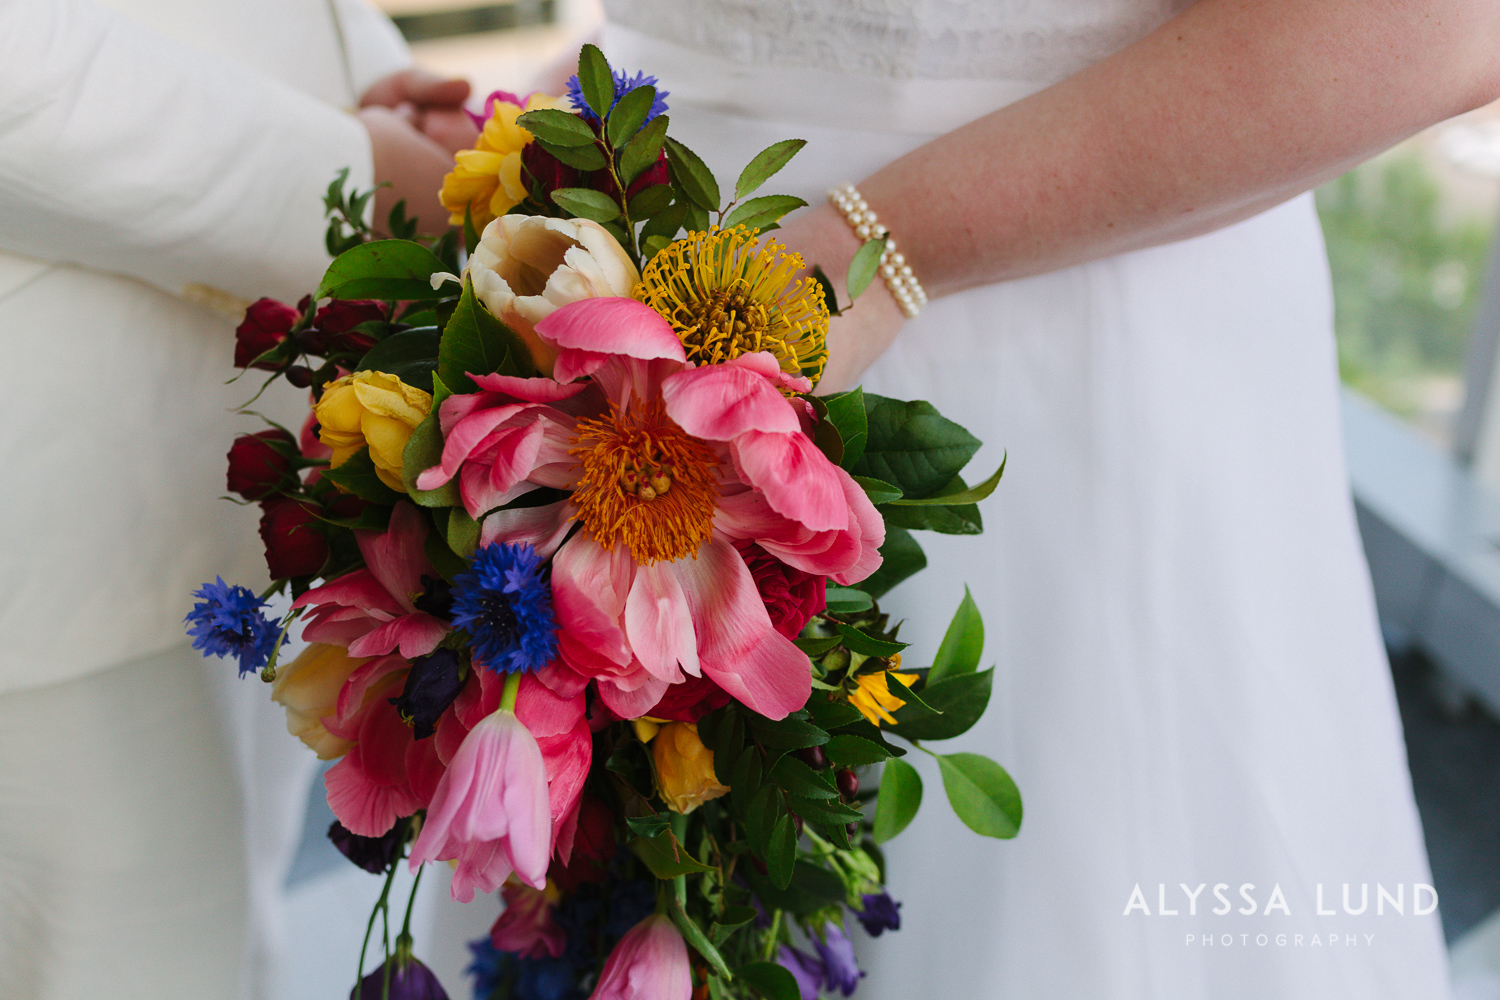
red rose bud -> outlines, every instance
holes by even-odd
[[[270,298],[261,298],[248,307],[244,319],[236,330],[234,365],[240,368],[254,367],[265,370],[275,370],[279,365],[273,360],[255,361],[258,357],[277,346],[285,339],[300,315],[296,309]]]
[[[268,569],[273,579],[309,576],[319,571],[326,561],[329,553],[328,542],[318,525],[316,508],[311,504],[283,497],[263,501],[259,530],[264,546]]]
[[[783,564],[752,542],[740,540],[733,542],[750,570],[773,626],[787,638],[795,639],[810,619],[826,607],[826,579]]]
[[[227,489],[249,500],[260,500],[272,492],[285,480],[291,469],[289,455],[296,451],[297,444],[290,434],[277,428],[250,435],[241,435],[235,439],[228,453]],[[274,447],[273,442],[284,445],[284,450]]]
[[[334,300],[317,311],[312,328],[304,338],[303,347],[311,353],[321,354],[327,351],[362,354],[376,343],[376,337],[353,329],[362,323],[386,319],[383,303],[372,300]]]
[[[527,144],[522,151],[522,165],[527,174],[539,184],[545,193],[563,188],[578,187],[579,170],[563,163],[551,154],[542,149],[539,143],[533,142]]]

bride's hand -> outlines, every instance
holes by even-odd
[[[809,207],[790,216],[773,236],[801,255],[808,266],[819,265],[833,283],[839,302],[845,306],[842,314],[831,319],[828,338],[830,357],[816,392],[825,395],[853,388],[864,373],[893,342],[905,321],[904,315],[884,283],[878,276],[851,307],[845,282],[849,264],[862,243],[837,212],[828,204]]]

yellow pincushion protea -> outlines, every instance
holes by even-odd
[[[686,348],[688,361],[701,365],[721,363],[753,352],[770,351],[784,372],[818,381],[828,357],[826,343],[829,315],[820,284],[811,277],[793,278],[805,266],[802,258],[771,239],[758,240],[757,231],[739,227],[696,232],[665,247],[647,265],[633,296],[653,309],[671,324]]]
[[[893,670],[883,670],[861,675],[855,679],[857,687],[849,696],[849,702],[873,725],[879,726],[881,721],[894,725],[896,721],[892,713],[906,704],[905,700],[890,692],[888,677],[893,678],[909,688],[919,675],[908,673],[900,673]]]
[[[476,231],[482,232],[491,221],[507,212],[526,197],[528,189],[522,170],[522,151],[533,139],[532,134],[515,121],[522,113],[543,109],[566,109],[564,100],[536,92],[527,98],[524,106],[497,98],[474,149],[456,153],[454,170],[445,176],[439,195],[442,205],[450,211],[450,225],[462,225],[468,209]]]

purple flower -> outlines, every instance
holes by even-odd
[[[610,111],[626,93],[641,86],[649,86],[657,88],[654,100],[643,124],[647,123],[667,110],[665,99],[670,93],[659,88],[657,77],[640,72],[629,78],[623,70],[614,70],[615,93]],[[583,97],[579,79],[575,74],[567,82],[568,95],[579,116],[591,124],[598,125],[598,119]]]
[[[818,994],[825,972],[822,962],[813,956],[794,948],[783,945],[780,949],[777,962],[791,973],[797,984],[802,1000],[818,1000]]]
[[[862,896],[863,910],[856,913],[856,917],[870,936],[877,937],[887,930],[900,930],[901,920],[899,911],[900,903],[893,900],[886,890],[876,894],[866,894]]]
[[[276,625],[259,610],[267,603],[245,587],[228,585],[220,578],[206,584],[192,595],[202,599],[184,619],[190,626],[187,634],[193,638],[193,647],[207,656],[237,656],[240,676],[263,667],[268,661],[278,635]]]
[[[812,942],[824,967],[824,984],[827,989],[840,991],[845,997],[851,996],[864,974],[857,966],[852,943],[837,924],[830,922],[824,926],[822,939],[813,935]]]
[[[449,1000],[447,995],[434,973],[417,959],[398,955],[389,959],[391,966],[388,995],[385,988],[386,966],[383,964],[367,975],[351,991],[350,1000],[414,1000]]]
[[[400,854],[409,833],[409,820],[404,818],[396,821],[389,831],[380,837],[368,837],[354,834],[336,820],[329,828],[327,836],[336,848],[355,865],[373,874],[383,874]]]
[[[412,725],[414,738],[420,740],[433,735],[438,720],[463,690],[466,678],[460,678],[460,665],[457,651],[440,647],[432,653],[414,658],[401,695],[387,700],[396,707],[403,720]]]

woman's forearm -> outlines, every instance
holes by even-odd
[[[1086,71],[923,146],[861,182],[861,191],[895,235],[929,293],[935,296],[1192,236],[1244,218],[1316,185],[1422,128],[1500,96],[1500,4],[1482,0],[1201,0],[1157,31]]]

